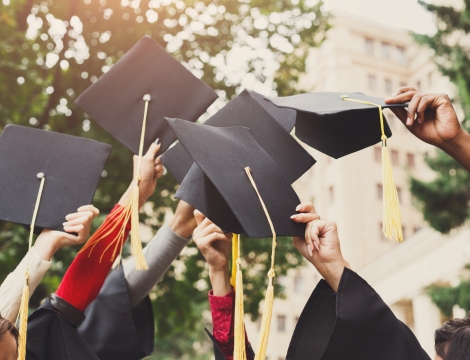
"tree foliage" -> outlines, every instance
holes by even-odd
[[[470,1],[464,0],[465,6],[460,10],[447,6],[439,6],[420,1],[420,4],[435,15],[437,28],[436,34],[430,35],[415,35],[416,40],[434,51],[434,59],[442,74],[448,77],[456,85],[458,92],[455,100],[459,102],[465,114],[465,121],[461,124],[465,129],[470,129],[469,117],[470,113],[470,49],[468,41],[470,37]],[[425,218],[433,228],[443,233],[447,233],[451,230],[464,224],[469,217],[470,188],[469,175],[455,160],[445,153],[438,150],[435,155],[427,157],[426,161],[429,167],[436,172],[437,178],[430,182],[422,182],[416,179],[411,179],[411,191],[416,198]]]
[[[2,0],[0,6],[0,131],[6,124],[21,124],[94,139],[112,144],[113,148],[93,202],[104,214],[110,211],[131,180],[132,154],[73,104],[76,97],[105,72],[134,44],[145,34],[150,35],[197,76],[218,92],[222,103],[241,91],[241,83],[248,78],[268,85],[280,95],[295,94],[297,80],[304,71],[308,50],[322,42],[328,29],[328,15],[322,11],[322,3],[315,0],[187,0]],[[159,358],[200,357],[194,347],[188,345],[200,338],[202,332],[201,311],[207,308],[208,281],[203,259],[191,244],[151,294],[156,312],[157,342],[160,349]],[[254,270],[246,274],[247,312],[257,318],[259,301],[263,298],[271,243],[267,240],[245,240],[243,244],[246,266]],[[0,223],[0,280],[6,277],[26,252],[27,231],[23,227],[8,223]],[[156,231],[162,223],[166,209],[175,207],[174,193],[178,185],[170,175],[166,175],[159,181],[156,193],[150,199],[153,211],[142,214],[141,220]],[[55,289],[78,249],[67,248],[57,252],[54,265],[38,289],[32,303],[37,306],[40,300]],[[298,266],[301,259],[287,238],[279,241],[277,258],[279,276]],[[103,217],[94,223],[96,229]]]

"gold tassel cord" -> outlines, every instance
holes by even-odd
[[[382,149],[382,165],[383,187],[383,227],[382,232],[390,240],[395,239],[396,242],[403,242],[403,237],[401,221],[400,203],[394,179],[393,172],[387,145],[387,136],[385,135],[384,124],[384,118],[382,106],[371,102],[355,99],[351,99],[347,95],[342,96],[342,100],[368,105],[377,107],[379,111],[381,131]]]
[[[100,241],[115,230],[118,224],[122,222],[122,226],[117,237],[107,247],[101,257],[101,258],[108,249],[114,246],[113,255],[111,259],[112,263],[117,255],[118,248],[122,254],[122,246],[124,242],[125,229],[130,219],[131,222],[131,252],[136,260],[135,270],[148,270],[148,265],[143,253],[139,229],[139,196],[140,174],[141,165],[143,154],[143,148],[145,140],[145,134],[149,102],[152,98],[148,94],[143,97],[145,104],[137,164],[134,174],[134,186],[129,197],[126,201],[122,211],[112,220],[114,220],[109,226],[105,226],[101,228],[94,234],[80,251],[81,252],[90,249],[90,254],[99,241]]]
[[[235,304],[234,336],[234,360],[246,360],[246,353],[245,334],[244,319],[243,288],[243,281],[241,267],[240,235],[236,235],[234,234],[232,242],[233,250],[236,249],[236,259],[235,263],[236,271],[235,275],[236,281]],[[233,244],[235,243],[235,239],[236,237],[236,243],[234,247]]]
[[[265,360],[271,325],[274,296],[274,291],[273,280],[275,276],[274,264],[275,263],[276,235],[275,229],[265,204],[259,192],[251,173],[251,169],[247,166],[245,170],[249,178],[251,183],[257,194],[271,229],[273,238],[272,243],[271,266],[268,272],[269,283],[266,292],[259,339],[257,351],[255,356],[255,360]]]
[[[29,274],[30,252],[31,250],[35,224],[44,187],[45,181],[44,173],[39,173],[38,176],[41,180],[31,223],[30,228],[30,232],[28,246],[28,252],[26,264],[25,277],[25,284],[23,288],[22,297],[18,317],[19,331],[18,356],[18,360],[26,360],[27,325],[28,317],[28,309],[30,293],[29,288]]]
[[[239,235],[233,233],[232,238],[232,261],[231,278],[230,282],[235,291],[237,290],[236,286],[237,266],[237,262],[239,255]]]

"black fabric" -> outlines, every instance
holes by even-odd
[[[91,348],[82,339],[78,333],[76,327],[63,318],[60,312],[51,304],[50,299],[47,299],[29,318],[28,322],[27,341],[27,351],[26,360],[99,360]]]
[[[196,181],[198,178],[197,169],[193,166],[178,190],[175,196],[189,203],[197,209],[202,209],[206,204],[207,210],[202,213],[212,220],[221,215],[209,210],[224,208],[228,205],[233,216],[227,216],[224,223],[214,222],[227,232],[243,233],[251,237],[271,237],[272,233],[258,197],[245,171],[245,167],[250,167],[254,180],[265,203],[277,234],[281,236],[303,236],[305,231],[305,224],[298,224],[290,219],[300,201],[298,197],[276,163],[255,140],[249,129],[242,127],[228,127],[222,128],[199,124],[177,119],[167,119],[179,140],[194,160],[215,187],[211,188],[204,187],[204,182]],[[217,190],[221,195],[211,195],[211,190]],[[221,197],[225,202],[215,204]],[[239,231],[240,224],[244,231]],[[236,222],[232,221],[236,217]]]
[[[154,317],[150,299],[147,297],[132,310],[130,306],[127,285],[122,266],[112,271],[106,280],[98,296],[88,307],[85,312],[86,320],[77,330],[83,339],[93,350],[100,360],[138,360],[150,355],[154,348]]]
[[[114,137],[137,155],[139,148],[144,110],[143,96],[147,94],[152,95],[149,104],[145,138],[144,153],[158,137],[161,142],[161,154],[165,151],[176,139],[163,117],[176,117],[195,122],[216,99],[217,95],[212,89],[197,78],[150,37],[145,36],[128,51],[108,72],[103,75],[83,93],[75,102]]]
[[[264,100],[262,96],[256,93],[245,90],[236,97],[203,124],[218,127],[240,126],[249,128],[253,136],[258,143],[272,158],[278,165],[287,180],[291,183],[295,181],[314,165],[315,161],[310,155],[280,124],[284,119],[290,126],[293,110],[278,108],[268,101]],[[185,151],[183,146],[179,143],[167,151],[162,158],[163,163],[180,184],[183,180],[193,162],[190,155]]]
[[[42,172],[45,176],[45,182],[36,222],[36,232],[40,232],[42,228],[63,231],[63,224],[66,215],[76,212],[78,208],[91,203],[105,164],[111,150],[111,146],[93,140],[27,127],[15,125],[6,125],[0,137],[0,219],[29,226],[31,223],[41,181],[36,175]]]
[[[299,139],[314,148],[334,158],[339,158],[380,142],[381,138],[381,132],[379,112],[378,107],[342,100],[342,95],[347,95],[351,99],[367,101],[380,105],[384,108],[405,107],[406,104],[387,105],[382,98],[368,96],[360,93],[313,92],[293,96],[277,98],[269,97],[265,98],[280,107],[293,109],[297,110],[295,133]],[[391,137],[392,133],[384,117],[384,129],[387,137]]]
[[[336,321],[332,327],[333,320],[331,316],[332,290],[325,282],[320,282],[303,311],[288,350],[287,360],[347,360],[351,359],[372,360],[431,360],[409,328],[395,317],[393,313],[376,292],[358,275],[349,269],[345,269],[342,276],[336,298]],[[322,314],[315,307],[327,309],[328,315]],[[309,348],[313,355],[309,355]],[[321,357],[317,356],[323,351]],[[318,338],[318,349],[316,344]],[[317,312],[317,316],[312,315]]]
[[[52,306],[61,314],[61,316],[75,327],[79,327],[85,319],[85,314],[54,293],[50,297],[50,301]]]
[[[215,360],[226,360],[226,359],[223,353],[219,347],[215,339],[211,333],[205,328],[205,331],[209,337],[213,344],[213,345]],[[247,357],[250,356],[254,359],[255,355],[254,351],[251,346],[249,343],[246,349],[247,353]]]

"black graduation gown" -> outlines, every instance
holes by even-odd
[[[411,330],[398,319],[369,284],[353,271],[345,268],[336,294],[323,279],[317,285],[303,310],[295,329],[288,350],[286,360],[349,360],[353,359],[368,360],[431,360],[422,348]],[[224,360],[223,355],[216,356],[216,360]]]
[[[87,309],[84,314],[63,300],[53,295],[30,316],[28,326],[27,360],[104,360],[108,359],[121,360],[138,360],[153,353],[154,336],[153,311],[149,298],[144,299],[138,306],[131,310],[129,303],[128,291],[122,267],[111,272],[97,298]]]

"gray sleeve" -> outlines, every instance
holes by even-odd
[[[144,249],[144,255],[150,270],[139,271],[135,269],[135,260],[134,258],[124,263],[123,268],[128,287],[131,307],[132,309],[145,298],[158,281],[164,274],[190,240],[182,237],[173,232],[169,225],[164,224],[158,231],[154,237]]]

